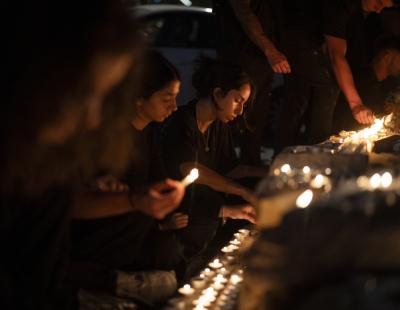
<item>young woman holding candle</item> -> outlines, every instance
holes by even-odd
[[[247,204],[239,206],[226,206],[224,194],[230,194],[239,196],[249,203],[253,203],[255,199],[251,192],[228,177],[229,173],[240,177],[265,175],[266,170],[261,171],[255,168],[243,169],[238,167],[231,133],[228,123],[241,115],[247,103],[251,101],[251,96],[253,88],[250,78],[238,66],[208,58],[201,58],[197,69],[193,76],[193,85],[197,92],[197,98],[179,109],[166,124],[164,129],[163,146],[164,159],[169,173],[173,178],[181,178],[195,167],[199,169],[199,178],[191,188],[185,197],[183,208],[188,213],[190,218],[188,227],[180,232],[181,238],[185,246],[185,254],[190,257],[199,252],[212,238],[218,226],[220,217],[239,219],[245,219],[253,223],[255,222],[255,213],[254,208]]]
[[[158,302],[174,293],[176,286],[176,278],[170,270],[174,270],[180,273],[184,266],[179,244],[175,240],[172,230],[185,227],[188,222],[187,215],[180,213],[165,216],[179,206],[184,193],[182,182],[166,179],[156,128],[149,123],[161,122],[176,110],[176,99],[180,86],[179,74],[172,64],[157,51],[147,51],[141,60],[140,64],[134,68],[120,86],[118,93],[123,93],[126,88],[132,93],[132,85],[138,85],[139,92],[134,95],[132,114],[124,120],[130,127],[133,142],[129,168],[120,179],[110,176],[99,180],[98,185],[101,193],[93,194],[80,201],[76,208],[73,235],[73,256],[74,264],[71,270],[71,279],[79,288],[94,289],[115,293],[122,297],[132,297],[139,296],[152,302]],[[137,286],[136,276],[143,276],[150,280],[141,287]],[[121,207],[117,214],[109,206],[118,203]],[[165,272],[153,272],[160,269]],[[143,289],[147,285],[150,290]]]

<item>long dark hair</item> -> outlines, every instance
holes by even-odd
[[[197,98],[202,98],[211,97],[213,100],[213,90],[216,88],[220,88],[225,96],[232,89],[238,89],[245,84],[250,84],[251,88],[251,98],[248,100],[251,102],[254,91],[254,86],[251,79],[247,73],[243,71],[239,65],[224,61],[210,58],[205,56],[198,57],[196,64],[196,68],[192,78],[192,84],[196,91]]]
[[[182,81],[179,73],[175,66],[162,55],[159,51],[153,50],[149,50],[144,53],[140,63],[137,69],[139,70],[139,81],[137,97],[139,98],[146,99],[150,98],[153,93],[163,88],[171,82],[176,81]]]

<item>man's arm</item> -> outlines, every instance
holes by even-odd
[[[230,4],[235,15],[242,27],[245,32],[249,38],[263,53],[267,58],[273,70],[277,73],[290,73],[291,69],[289,64],[286,58],[282,53],[278,51],[276,47],[266,35],[263,30],[262,26],[257,17],[252,10],[250,6],[250,0],[229,0]]]
[[[345,39],[327,35],[325,35],[325,40],[328,52],[336,78],[339,86],[346,98],[352,112],[354,118],[361,124],[370,124],[373,122],[374,118],[372,111],[362,104],[362,100],[356,88],[351,69],[346,58],[347,43]]]

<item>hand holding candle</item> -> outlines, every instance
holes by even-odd
[[[184,187],[185,187],[189,185],[195,181],[199,177],[199,173],[198,169],[195,168],[190,171],[190,172],[181,182]]]

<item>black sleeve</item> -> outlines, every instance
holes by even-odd
[[[149,147],[149,157],[148,159],[150,163],[149,168],[149,182],[154,183],[152,182],[157,182],[163,180],[167,177],[167,173],[165,167],[162,154],[162,148],[160,144],[159,130],[156,126],[150,125],[147,135]]]
[[[177,179],[183,178],[180,170],[180,165],[185,162],[192,162],[197,160],[197,142],[193,125],[190,119],[178,111],[166,124],[163,129],[163,153],[164,161],[167,171],[168,176]]]
[[[322,14],[323,26],[324,35],[327,35],[339,38],[346,39],[346,27],[349,17],[348,13],[341,2],[337,0],[325,0],[322,10]]]
[[[220,136],[223,138],[220,141],[220,158],[219,162],[220,162],[217,172],[223,175],[230,172],[234,168],[238,165],[238,161],[235,150],[234,145],[231,129],[229,125],[225,124],[221,124]]]

